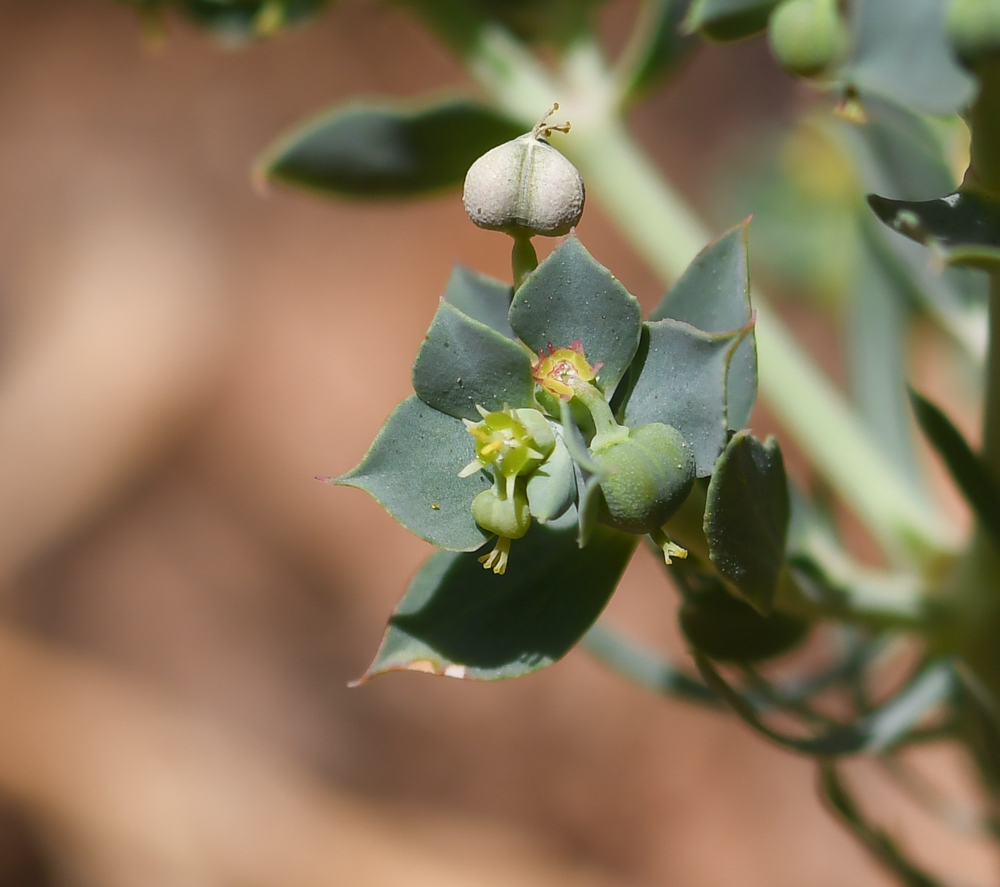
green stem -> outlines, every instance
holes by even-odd
[[[538,266],[538,258],[531,241],[531,236],[524,233],[512,234],[513,243],[512,252],[512,269],[514,290],[517,291]]]
[[[994,707],[1000,699],[1000,602],[1000,552],[985,528],[980,525],[976,530],[971,545],[941,593],[955,607],[956,621],[952,643],[962,655],[971,671],[992,698]],[[993,199],[1000,199],[1000,60],[979,66],[980,91],[967,116],[971,132],[970,165],[964,184]],[[995,478],[1000,480],[1000,272],[992,271],[990,279],[989,329],[983,421],[982,459]],[[992,740],[978,756],[986,780],[997,792],[996,774],[1000,774],[1000,744]]]
[[[970,147],[970,165],[965,184],[975,188],[994,200],[1000,199],[1000,60],[993,60],[980,65],[976,72],[980,82],[980,90],[975,101],[969,110],[967,120],[972,136]]]
[[[963,656],[974,674],[995,700],[1000,700],[1000,609],[1000,554],[987,529],[978,526],[969,548],[941,593],[954,608],[956,615],[955,637],[949,640]],[[1000,480],[1000,274],[993,273],[990,282],[990,334],[987,361],[986,393],[984,406],[982,458],[996,479]],[[1000,774],[1000,759],[993,763]]]
[[[594,452],[600,451],[603,445],[627,436],[629,431],[618,424],[610,407],[603,393],[592,384],[584,382],[580,382],[572,386],[574,396],[589,412],[594,422],[595,432],[591,445]]]
[[[475,55],[469,59],[472,72],[500,108],[529,122],[536,120],[539,108],[558,98],[573,123],[572,135],[559,144],[580,168],[589,189],[651,267],[668,283],[675,281],[711,238],[710,232],[660,174],[631,138],[617,110],[613,79],[595,46],[583,43],[567,54],[563,81],[555,81],[523,46],[502,32],[485,32]],[[770,407],[824,477],[835,487],[893,557],[920,562],[956,546],[956,534],[873,441],[860,420],[770,308],[762,292],[754,292],[761,392]]]

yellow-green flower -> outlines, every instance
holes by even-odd
[[[475,440],[476,458],[459,472],[459,477],[467,477],[487,467],[491,468],[498,487],[503,477],[507,498],[512,498],[515,479],[532,471],[544,462],[555,447],[555,435],[548,421],[539,411],[531,409],[513,409],[506,405],[503,410],[490,413],[478,406],[482,421],[475,423],[469,420],[462,420]]]
[[[581,339],[575,339],[569,347],[556,349],[551,343],[548,347],[548,355],[539,350],[539,358],[532,363],[532,373],[536,383],[546,391],[565,400],[571,399],[579,385],[593,382],[604,362],[591,365],[587,362]]]

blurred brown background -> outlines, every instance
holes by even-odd
[[[223,887],[583,885],[872,885],[888,883],[814,799],[812,764],[769,748],[735,721],[646,695],[578,653],[532,678],[489,686],[398,674],[349,691],[373,654],[386,618],[427,549],[360,492],[317,484],[314,475],[340,473],[355,464],[394,404],[409,393],[409,366],[454,261],[507,277],[505,244],[468,224],[456,195],[404,206],[338,205],[288,191],[254,195],[247,172],[256,154],[290,123],[351,95],[410,95],[462,83],[462,72],[402,14],[362,0],[346,0],[310,28],[241,51],[224,51],[177,22],[160,53],[145,51],[132,10],[101,0],[0,0],[0,799],[0,885],[7,887]],[[634,123],[657,160],[698,200],[710,172],[759,120],[787,115],[797,97],[759,43],[702,53],[672,90],[644,106]],[[608,612],[612,621],[645,641],[683,650],[672,626],[675,603],[652,560],[639,556]],[[987,872],[983,859],[940,837],[861,764],[851,770],[922,854]],[[591,206],[580,232],[588,247],[650,308],[661,288]],[[619,34],[632,6],[618,3],[605,16],[608,33]],[[957,771],[945,752],[931,761]]]

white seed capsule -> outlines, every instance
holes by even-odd
[[[578,223],[583,211],[585,196],[583,181],[578,170],[567,158],[544,139],[553,131],[568,131],[568,125],[545,126],[547,115],[531,132],[492,149],[473,163],[466,175],[463,198],[465,208],[471,220],[480,227],[512,234],[522,232],[530,235],[557,236],[565,234]]]

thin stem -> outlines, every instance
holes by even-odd
[[[600,621],[591,628],[581,641],[581,645],[593,656],[637,685],[667,696],[680,698],[718,709],[722,707],[721,701],[708,687],[667,660],[646,650],[622,637]]]
[[[886,832],[868,822],[857,803],[841,779],[833,761],[820,759],[820,787],[821,795],[860,842],[894,875],[907,887],[940,887],[941,882],[920,869],[907,859]]]
[[[538,266],[538,259],[531,240],[531,236],[524,233],[513,234],[512,259],[511,257],[514,290],[517,291]]]
[[[983,425],[983,442],[982,457],[996,480],[1000,481],[1000,273],[993,272],[990,279],[989,336],[989,346],[987,362],[986,394],[985,399]]]
[[[618,424],[608,402],[602,392],[593,385],[587,382],[579,382],[572,386],[574,398],[578,400],[589,412],[593,420],[596,431],[591,444],[592,451],[597,452],[605,445],[628,436],[627,430]]]

